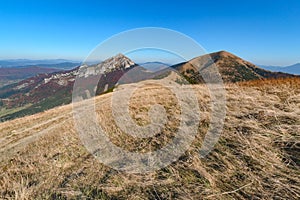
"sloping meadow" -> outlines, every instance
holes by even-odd
[[[199,104],[201,119],[196,138],[189,149],[177,161],[166,167],[151,173],[143,174],[130,174],[118,171],[102,164],[93,157],[82,144],[75,129],[72,114],[72,105],[67,105],[22,118],[0,123],[0,198],[8,199],[12,198],[21,199],[74,199],[78,198],[93,199],[268,199],[300,199],[300,151],[299,147],[300,127],[300,79],[290,79],[260,80],[226,85],[227,100],[226,104],[227,114],[222,134],[211,153],[205,158],[199,158],[199,150],[209,125],[210,117],[209,94],[205,85],[192,85],[196,90]],[[149,119],[147,115],[150,105],[157,102],[164,106],[167,114],[168,121],[161,133],[153,137],[136,140],[118,129],[111,114],[111,103],[112,93],[105,94],[96,98],[96,109],[98,118],[113,143],[129,151],[146,152],[160,148],[170,141],[179,123],[180,110],[172,93],[166,89],[156,85],[149,85],[135,93],[131,99],[133,103],[130,108],[130,114],[137,124],[142,125],[149,123]],[[147,94],[149,98],[140,99]]]

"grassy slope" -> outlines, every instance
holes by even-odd
[[[116,199],[214,199],[299,199],[300,195],[299,145],[300,109],[300,79],[295,79],[256,81],[227,85],[227,115],[223,133],[218,143],[206,159],[200,159],[197,153],[209,122],[209,96],[204,86],[198,85],[193,86],[199,91],[198,95],[202,118],[197,138],[188,152],[170,166],[150,174],[144,175],[135,175],[125,174],[111,169],[94,160],[82,145],[74,128],[71,105],[60,107],[34,115],[6,122],[0,124],[0,198],[39,199],[43,198],[54,199],[77,198]],[[97,113],[103,119],[102,123],[110,133],[111,140],[124,148],[138,148],[137,144],[142,144],[146,149],[155,146],[159,146],[166,142],[177,122],[173,118],[173,124],[169,123],[160,138],[154,138],[150,141],[145,140],[137,142],[116,130],[110,114],[110,93],[97,97]],[[141,124],[147,122],[146,112],[148,107],[153,101],[163,103],[166,108],[169,117],[176,116],[177,110],[177,105],[172,103],[173,96],[166,90],[153,86],[141,91],[136,97],[146,91],[154,98],[144,99],[139,104],[139,98],[133,98],[134,103],[131,107],[133,117]],[[160,98],[163,93],[165,99]],[[32,137],[37,134],[41,137]]]
[[[55,96],[51,96],[43,100],[38,103],[31,105],[20,107],[13,109],[6,109],[0,110],[0,121],[4,121],[13,119],[30,115],[44,111],[61,105],[71,103],[72,99],[71,95],[64,91],[59,91],[61,92],[57,92]],[[11,112],[6,112],[9,110]]]

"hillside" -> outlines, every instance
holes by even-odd
[[[24,79],[34,76],[38,74],[51,73],[56,72],[61,70],[54,68],[44,68],[33,66],[35,67],[25,67],[19,68],[21,67],[0,68],[0,88],[6,85],[10,85],[11,84],[16,83]]]
[[[76,73],[75,69],[70,71],[66,71],[54,73],[46,74],[39,74],[33,77],[24,80],[12,85],[4,86],[0,91],[0,121],[2,121],[32,114],[63,104],[67,104],[71,102],[71,93],[73,86],[74,80]]]
[[[106,75],[101,77],[101,81],[98,82],[103,85],[99,85],[99,93],[103,93],[106,84],[111,88],[115,85],[121,76],[128,70],[136,64],[123,55],[117,55],[101,63],[87,67],[86,65],[71,70],[56,72],[48,74],[40,74],[22,81],[18,83],[6,86],[0,89],[0,121],[3,121],[39,112],[61,105],[71,103],[72,95],[72,91],[76,76],[79,74],[79,68],[81,73],[86,73],[87,77],[84,78],[97,79],[100,73]],[[100,69],[103,65],[105,70],[101,73]]]
[[[0,123],[0,199],[137,199],[292,199],[300,199],[300,153],[299,144],[300,122],[300,78],[276,79],[251,81],[226,85],[227,101],[227,116],[222,134],[215,148],[206,158],[200,159],[199,150],[208,127],[210,117],[209,94],[204,85],[192,85],[198,91],[197,96],[201,113],[201,120],[196,138],[189,150],[176,161],[169,166],[152,173],[144,174],[127,174],[112,169],[100,163],[91,156],[82,144],[74,126],[72,111],[72,105],[63,106],[30,116]],[[176,119],[178,108],[173,101],[173,95],[165,89],[155,84],[151,81],[145,81],[146,85],[134,94],[130,108],[132,116],[137,123],[144,124],[148,122],[147,109],[156,102],[165,106],[169,122],[162,133],[148,140],[136,140],[119,131],[111,115],[111,93],[96,97],[96,109],[99,122],[108,131],[111,141],[117,145],[130,151],[148,151],[162,146],[169,140],[169,136],[178,125]],[[127,84],[118,89],[127,88]],[[152,98],[144,98],[145,95]]]
[[[192,83],[196,83],[203,82],[203,80],[199,71],[203,70],[207,68],[211,68],[213,64],[218,67],[219,72],[222,77],[223,81],[228,83],[235,82],[251,80],[267,78],[273,78],[294,77],[295,75],[285,73],[277,72],[272,72],[261,68],[232,54],[228,52],[224,51],[213,53],[195,58],[187,62],[179,64],[172,66],[181,73],[184,74],[187,79]]]

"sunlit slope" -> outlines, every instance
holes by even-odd
[[[299,148],[300,126],[300,79],[279,79],[278,80],[256,81],[226,85],[227,99],[227,115],[223,132],[214,150],[205,159],[200,159],[198,151],[208,128],[210,116],[209,94],[205,85],[192,85],[197,92],[201,118],[197,136],[190,148],[180,159],[167,167],[149,174],[128,174],[116,171],[98,162],[86,149],[82,144],[74,127],[74,122],[72,114],[72,105],[63,106],[34,115],[0,123],[0,198],[41,199],[87,198],[98,199],[228,199],[236,198],[243,199],[299,199],[300,195],[300,161]],[[107,132],[112,142],[121,147],[130,151],[146,152],[163,146],[169,141],[179,122],[177,117],[180,113],[178,105],[171,91],[151,82],[138,90],[131,98],[132,102],[130,109],[131,116],[140,126],[149,123],[147,109],[154,103],[159,103],[164,106],[169,120],[161,134],[149,139],[136,140],[118,129],[115,124],[111,112],[111,98],[114,93],[105,94],[96,98],[96,109],[99,122]]]

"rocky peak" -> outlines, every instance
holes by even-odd
[[[102,62],[98,64],[90,66],[86,65],[81,66],[80,69],[80,73],[82,77],[83,73],[85,77],[92,75],[102,74],[106,74],[111,72],[121,70],[125,70],[130,68],[136,65],[134,62],[124,55],[122,54],[117,54],[116,56],[109,58]]]
[[[117,54],[117,55],[106,60],[98,65],[99,67],[103,68],[105,73],[109,72],[119,70],[127,69],[135,65],[135,63],[127,57],[122,54]]]

